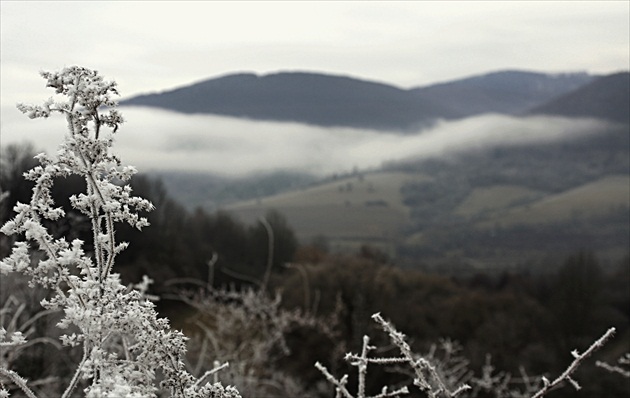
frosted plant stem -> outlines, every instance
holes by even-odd
[[[201,377],[196,381],[195,386],[199,386],[206,378],[217,373],[221,370],[227,368],[230,364],[226,362],[226,363],[221,364],[208,371]]]
[[[611,365],[605,362],[601,361],[596,361],[596,366],[600,367],[612,373],[618,374],[626,378],[630,378],[630,370],[627,370],[621,367],[622,365],[626,365],[630,364],[630,353],[626,353],[625,356],[621,357],[618,361],[619,365]]]
[[[361,356],[358,362],[358,398],[365,398],[365,386],[367,371],[367,366],[368,362],[367,359],[367,355],[369,348],[369,338],[366,334],[363,338],[363,346]]]
[[[433,364],[424,358],[415,359],[410,347],[402,333],[397,331],[389,322],[385,321],[379,313],[372,316],[375,321],[380,324],[384,331],[388,333],[392,341],[399,349],[402,354],[404,359],[412,368],[416,376],[414,383],[420,390],[426,391],[429,396],[436,397],[443,395],[447,397],[454,397],[471,388],[468,384],[464,384],[452,392],[447,386]]]
[[[20,272],[32,278],[32,282],[53,290],[56,294],[50,299],[42,300],[42,305],[49,310],[63,308],[63,316],[57,326],[64,329],[74,324],[80,332],[61,336],[62,344],[72,346],[83,343],[83,356],[61,398],[67,398],[78,393],[77,388],[85,378],[87,396],[154,396],[159,389],[169,390],[174,398],[240,397],[237,390],[229,386],[225,388],[219,383],[201,385],[184,367],[185,338],[182,332],[171,330],[167,320],[159,318],[144,289],[127,289],[120,283],[120,275],[111,272],[117,254],[126,247],[127,243],[115,244],[115,223],[123,222],[140,230],[150,224],[139,212],[152,210],[153,206],[148,200],[131,195],[132,188],[126,183],[138,171],[132,166],[121,167],[120,161],[110,150],[113,144],[113,135],[124,120],[115,108],[117,104],[113,97],[119,95],[114,82],[106,82],[96,71],[73,65],[58,72],[41,72],[49,87],[66,98],[65,102],[55,102],[52,97],[42,105],[18,104],[18,109],[32,119],[49,117],[52,112],[66,115],[68,130],[56,156],[50,157],[43,153],[36,156],[40,164],[24,174],[26,178],[36,184],[29,204],[17,203],[14,208],[17,215],[0,228],[5,235],[24,234],[25,241],[15,242],[11,254],[0,262],[1,273]],[[86,252],[82,239],[55,238],[47,225],[67,215],[64,209],[55,205],[52,190],[56,180],[70,175],[81,176],[86,183],[86,190],[70,197],[72,207],[85,215],[92,228],[93,247]],[[30,398],[37,398],[15,371],[1,368],[0,376],[13,382]],[[269,233],[268,265],[263,287],[267,287],[273,256],[273,231],[263,222]],[[15,333],[10,343],[29,344]],[[111,135],[103,136],[101,127],[111,128]],[[36,338],[30,344],[46,341]],[[208,337],[206,346],[214,341]],[[7,390],[2,387],[2,396]]]
[[[337,380],[327,369],[327,368],[317,361],[314,366],[323,373],[327,380],[331,382],[332,384],[336,386],[337,396],[340,397],[350,398],[354,398],[350,393],[345,386],[347,382],[347,375],[344,375],[341,380]]]
[[[30,388],[26,385],[26,380],[18,375],[17,372],[0,367],[0,374],[3,375],[11,380],[30,398],[37,398],[37,397]]]
[[[76,387],[80,378],[80,376],[83,372],[83,367],[88,357],[88,351],[87,343],[84,343],[83,351],[84,351],[82,359],[77,368],[70,383],[64,392],[61,398],[68,398],[73,391]]]
[[[610,328],[604,335],[593,343],[587,350],[580,354],[575,350],[571,352],[574,357],[573,361],[562,374],[552,381],[550,381],[543,376],[543,386],[537,393],[532,396],[532,398],[539,398],[543,396],[548,392],[566,380],[573,385],[577,391],[581,388],[577,382],[571,376],[577,369],[582,362],[595,351],[603,346],[604,343],[611,338],[615,331],[615,328]]]

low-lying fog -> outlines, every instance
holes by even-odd
[[[556,141],[600,131],[606,128],[606,123],[597,120],[550,117],[535,117],[519,118],[500,115],[484,115],[457,121],[442,121],[428,129],[412,134],[391,133],[347,128],[328,128],[291,123],[266,122],[206,115],[186,115],[149,108],[122,107],[121,111],[126,121],[117,134],[116,150],[126,164],[134,164],[140,171],[161,170],[180,170],[203,171],[230,176],[240,176],[256,172],[267,172],[285,169],[323,175],[337,172],[378,167],[385,162],[412,157],[429,157],[442,156],[473,148]],[[14,109],[2,108],[2,146],[14,142],[31,141],[38,150],[55,151],[65,132],[66,123],[62,117],[31,120]]]

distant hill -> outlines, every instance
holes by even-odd
[[[583,73],[559,74],[550,74],[522,71],[502,71],[414,89],[411,92],[418,98],[429,100],[446,110],[445,116],[451,118],[461,118],[485,113],[518,114],[530,109],[591,82],[596,77]]]
[[[426,99],[417,100],[407,91],[393,86],[346,77],[307,73],[278,73],[261,76],[250,74],[236,74],[209,80],[163,93],[143,95],[122,101],[120,105],[136,105],[157,107],[185,113],[205,113],[263,120],[290,121],[323,126],[342,126],[378,129],[406,129],[437,117],[445,112]]]
[[[530,114],[547,114],[574,117],[594,117],[623,123],[630,124],[630,72],[622,72],[600,78],[580,88],[533,109]]]
[[[630,236],[630,211],[629,138],[627,126],[611,125],[607,130],[566,141],[489,149],[460,155],[456,158],[424,160],[387,165],[377,170],[346,175],[268,196],[226,204],[221,207],[246,222],[252,223],[271,209],[281,211],[301,241],[306,243],[325,236],[332,251],[356,250],[367,243],[396,258],[396,263],[412,267],[420,263],[438,267],[449,259],[475,269],[503,270],[507,267],[540,264],[552,257],[564,258],[567,254],[581,250],[593,250],[612,264],[627,255]]]
[[[440,118],[452,119],[490,112],[514,114],[522,113],[555,97],[562,95],[590,82],[594,77],[584,74],[549,75],[540,73],[513,71],[488,74],[422,88],[402,89],[391,85],[342,76],[300,72],[285,72],[259,76],[254,74],[235,74],[216,78],[168,91],[137,96],[121,101],[121,105],[156,107],[184,113],[213,114],[260,120],[287,121],[324,126],[340,126],[381,130],[411,130],[431,123]]]

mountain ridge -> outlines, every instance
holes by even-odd
[[[440,119],[457,119],[483,113],[521,114],[535,107],[593,81],[598,77],[584,73],[552,74],[509,70],[490,73],[436,84],[405,89],[390,84],[340,75],[293,71],[259,75],[252,73],[236,73],[208,79],[185,86],[157,93],[143,94],[121,101],[121,105],[155,107],[183,113],[200,114],[214,114],[248,119],[294,122],[328,127],[335,126],[380,130],[415,131]]]
[[[412,89],[414,95],[430,99],[440,105],[451,110],[451,118],[463,118],[483,113],[496,113],[517,115],[534,106],[548,101],[598,79],[597,75],[589,75],[583,72],[573,73],[559,73],[553,74],[520,70],[504,70]]]
[[[571,117],[593,117],[626,124],[630,124],[630,72],[617,72],[597,79],[579,88],[532,109],[528,114],[544,114]]]

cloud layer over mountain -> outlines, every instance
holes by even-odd
[[[409,158],[424,158],[447,156],[463,151],[496,146],[533,144],[569,139],[602,131],[608,124],[598,120],[540,116],[521,118],[499,115],[483,115],[456,121],[437,122],[432,128],[406,135],[346,128],[326,128],[290,123],[264,122],[205,115],[186,115],[147,108],[120,108],[126,120],[117,135],[116,151],[125,163],[136,165],[141,171],[158,170],[182,170],[201,171],[233,176],[280,170],[304,171],[322,175],[338,172],[378,167],[387,162]],[[53,152],[64,135],[65,122],[61,117],[48,120],[31,120],[14,112],[4,111],[12,116],[2,121],[3,137],[7,142],[16,141],[18,136],[35,143],[36,148]]]

